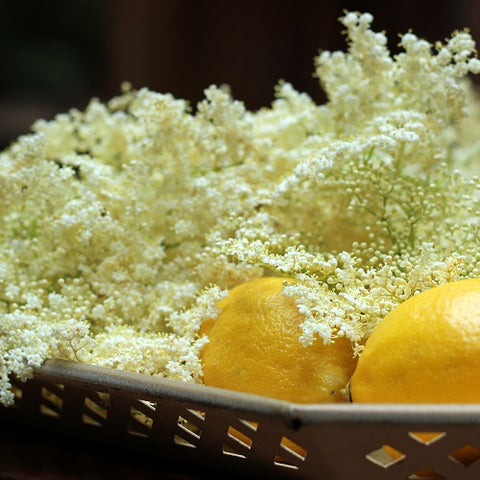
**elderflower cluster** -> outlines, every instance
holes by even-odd
[[[347,52],[322,52],[315,60],[316,74],[329,99],[321,106],[288,83],[280,81],[273,104],[253,113],[219,87],[211,86],[195,109],[170,95],[129,88],[106,104],[93,99],[84,111],[72,110],[49,121],[36,121],[32,133],[20,137],[0,155],[0,403],[11,403],[9,375],[26,378],[47,358],[56,357],[187,381],[201,382],[202,371],[199,353],[207,340],[198,334],[203,320],[217,316],[216,302],[237,284],[266,275],[277,275],[302,280],[285,287],[284,294],[293,296],[305,319],[299,341],[305,345],[348,337],[360,355],[363,343],[382,317],[410,296],[444,282],[480,275],[480,207],[479,202],[480,102],[466,76],[480,71],[473,40],[467,32],[457,32],[444,44],[432,45],[409,32],[401,37],[402,52],[392,57],[384,34],[371,30],[372,15],[349,12],[341,19],[348,36]]]

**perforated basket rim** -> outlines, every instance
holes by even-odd
[[[49,381],[55,383],[72,383],[90,388],[95,385],[101,390],[116,391],[133,398],[170,399],[182,402],[196,403],[207,406],[271,416],[282,416],[288,421],[301,421],[309,424],[329,422],[364,423],[423,423],[444,425],[469,424],[480,424],[480,404],[427,404],[361,403],[299,404],[256,395],[233,391],[192,383],[158,377],[60,359],[49,359],[42,366],[35,370],[34,377],[38,380]]]
[[[250,477],[344,480],[405,480],[424,467],[433,465],[448,480],[480,479],[480,404],[297,404],[265,397],[59,359],[50,359],[34,372],[34,377],[23,384],[15,381],[23,392],[15,408],[0,408],[2,417],[96,441],[105,441],[199,466],[215,466],[224,471],[246,471]],[[98,426],[86,425],[82,418],[85,414],[86,402],[100,398],[105,393],[110,402],[105,420]],[[478,460],[468,465],[452,461],[452,454],[464,445],[472,445],[478,449]],[[151,425],[133,425],[134,433],[128,431],[136,419],[132,417],[132,410],[143,412],[147,403],[154,405]],[[374,457],[387,444],[405,455],[398,461],[383,464]],[[41,412],[51,394],[62,397],[63,405],[51,416]],[[414,438],[416,432],[438,432],[441,440],[422,445]],[[288,449],[289,441],[304,450],[303,456]],[[238,455],[222,448],[232,446],[238,449]],[[171,441],[179,435],[188,441],[178,443]],[[242,434],[249,438],[249,446],[242,441]],[[252,429],[248,422],[261,426]]]

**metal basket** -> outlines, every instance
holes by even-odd
[[[0,409],[3,418],[96,441],[105,441],[158,456],[231,472],[245,471],[251,477],[334,480],[389,480],[440,479],[459,480],[480,478],[480,420],[480,405],[384,405],[330,404],[300,405],[261,397],[61,360],[48,360],[35,374],[34,378],[24,383],[14,380],[15,406]]]

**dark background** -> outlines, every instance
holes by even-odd
[[[282,0],[0,0],[0,149],[20,134],[25,133],[36,118],[52,118],[54,114],[75,107],[83,109],[92,96],[105,100],[119,93],[122,80],[130,81],[135,88],[146,87],[187,99],[194,105],[202,98],[204,88],[213,83],[230,85],[234,97],[245,102],[246,107],[253,110],[272,102],[274,86],[280,78],[289,81],[299,90],[308,92],[318,102],[325,101],[317,81],[313,76],[313,58],[320,50],[346,49],[338,20],[345,9],[371,12],[374,16],[374,29],[388,31],[391,51],[397,52],[398,33],[405,33],[408,29],[432,42],[448,37],[454,30],[469,27],[474,37],[480,39],[480,0],[404,0],[400,1],[378,0],[336,1]]]

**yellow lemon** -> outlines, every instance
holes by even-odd
[[[441,285],[414,296],[394,309],[379,323],[366,343],[351,380],[350,391],[353,402],[445,403],[475,403],[480,401],[480,279],[468,279]]]
[[[320,341],[304,348],[299,341],[301,330],[300,326],[304,319],[295,304],[294,298],[282,294],[285,281],[290,282],[295,280],[275,277],[265,277],[236,286],[217,304],[221,311],[216,319],[206,321],[200,333],[208,335],[209,341],[202,351],[203,379],[206,385],[256,394],[299,403],[332,402],[343,402],[348,400],[342,392],[353,372],[356,362],[350,340],[340,338],[327,345]]]

